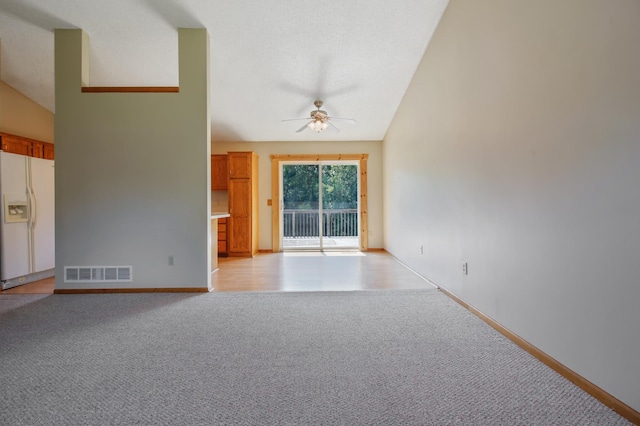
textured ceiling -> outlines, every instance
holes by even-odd
[[[82,28],[88,33],[90,41],[90,79],[93,86],[178,86],[177,51],[177,27],[207,28],[210,36],[210,77],[212,139],[229,141],[382,140],[387,129],[449,0],[406,0],[395,2],[384,0],[353,1],[335,0],[277,0],[269,1],[210,0],[0,0],[1,79],[49,110],[54,111],[54,28]],[[329,115],[356,119],[356,123],[335,122],[341,132],[331,128],[320,134],[307,130],[295,133],[305,121],[284,122],[280,120],[308,116],[315,99],[321,99]]]

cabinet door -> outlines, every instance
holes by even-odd
[[[251,253],[252,242],[251,213],[251,181],[248,179],[231,179],[229,182],[229,205],[230,217],[228,223],[228,248],[230,253]]]
[[[229,152],[228,157],[229,175],[230,179],[239,178],[251,178],[252,168],[252,152]]]
[[[227,246],[227,218],[223,218],[218,220],[218,256],[226,256],[228,251]]]
[[[42,142],[38,142],[34,141],[33,143],[32,141],[32,156],[35,157],[40,158],[44,158],[44,143]]]
[[[54,145],[50,143],[43,143],[43,158],[46,159],[53,160],[54,158]]]
[[[211,155],[211,190],[228,190],[228,176],[227,155]]]
[[[25,139],[17,138],[7,135],[2,135],[2,151],[23,155],[30,156],[32,155],[32,146],[31,141]]]

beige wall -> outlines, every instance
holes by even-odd
[[[383,248],[382,221],[382,141],[320,142],[214,142],[212,144],[212,154],[223,154],[229,151],[255,151],[259,157],[259,249],[264,250],[272,249],[272,220],[271,207],[267,205],[267,200],[271,198],[271,162],[270,155],[289,154],[369,154],[367,166],[368,192],[369,248]]]
[[[56,141],[56,289],[98,288],[189,287],[207,288],[210,281],[209,229],[210,225],[210,183],[209,176],[210,132],[208,68],[209,40],[206,30],[180,29],[178,33],[180,93],[81,93],[81,84],[88,85],[89,37],[80,30],[55,30],[56,91],[55,137]],[[63,283],[64,266],[87,266],[132,265],[133,283]],[[169,265],[169,255],[174,257],[174,266]]]
[[[28,98],[4,82],[0,80],[0,131],[47,142],[54,143],[54,118],[53,113]]]
[[[640,289],[637,266],[640,255],[640,83],[640,2],[629,0],[585,0],[518,2],[503,0],[474,1],[452,0],[448,7],[383,142],[385,246],[392,254],[633,408],[640,411]],[[462,262],[469,262],[469,275],[462,274]]]

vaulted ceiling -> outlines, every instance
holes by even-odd
[[[389,125],[449,0],[405,0],[398,2],[383,0],[354,1],[334,0],[275,0],[269,1],[206,0],[1,0],[0,8],[1,76],[2,80],[54,113],[54,28],[83,28],[90,37],[90,79],[93,86],[178,86],[177,27],[207,28],[210,36],[210,79],[212,139],[228,141],[382,140]],[[331,116],[354,118],[356,123],[334,121],[339,131],[331,127],[320,134],[307,130],[295,133],[306,121],[281,121],[285,119],[308,117],[316,98],[324,101],[323,109]]]

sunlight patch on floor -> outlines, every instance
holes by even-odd
[[[366,254],[362,252],[358,251],[328,251],[323,253],[326,256],[366,256]]]
[[[317,251],[295,251],[297,252],[289,251],[284,251],[283,254],[284,257],[317,257],[323,256],[325,255],[321,252]]]
[[[325,256],[329,257],[344,256],[366,256],[366,254],[362,252],[358,251],[324,251],[326,252],[318,251],[284,251],[283,254],[284,257],[320,257]]]

